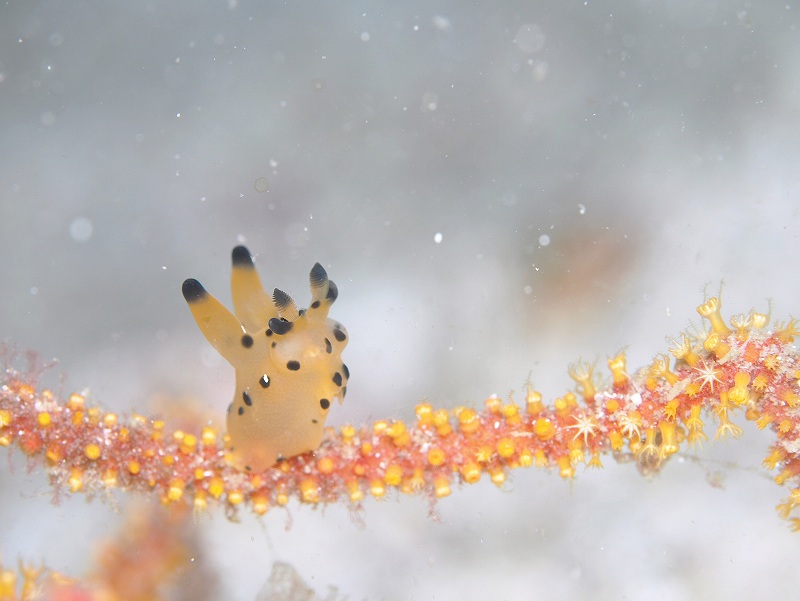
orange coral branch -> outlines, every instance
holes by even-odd
[[[460,407],[449,411],[422,404],[416,407],[416,423],[411,427],[400,421],[378,421],[369,428],[342,427],[337,433],[329,429],[319,450],[291,458],[261,473],[242,473],[226,463],[222,442],[210,427],[196,433],[166,430],[163,422],[135,415],[123,422],[117,415],[86,407],[83,396],[72,394],[64,403],[48,390],[38,391],[16,372],[7,369],[0,392],[0,445],[17,444],[31,459],[45,461],[55,487],[95,493],[111,489],[153,492],[164,504],[189,503],[201,511],[214,499],[233,511],[243,505],[262,515],[273,505],[286,505],[292,497],[311,504],[346,501],[357,506],[368,494],[380,498],[393,489],[405,493],[424,493],[435,499],[449,495],[454,482],[475,483],[486,474],[496,485],[504,482],[510,469],[532,465],[556,469],[563,478],[572,478],[579,463],[600,467],[602,456],[632,456],[644,474],[657,469],[683,446],[705,441],[703,414],[710,414],[717,425],[714,439],[742,434],[731,418],[741,411],[760,428],[770,427],[778,436],[763,464],[770,470],[777,469],[776,483],[792,485],[791,495],[778,509],[787,519],[800,502],[800,359],[793,344],[798,324],[793,320],[773,331],[765,331],[767,316],[757,313],[735,316],[729,329],[721,318],[718,299],[710,299],[697,310],[713,327],[703,338],[684,336],[670,351],[676,360],[673,368],[667,355],[658,355],[651,365],[629,376],[623,354],[608,361],[613,384],[598,390],[591,366],[580,364],[570,369],[582,398],[570,392],[546,407],[537,393],[529,388],[524,407],[490,397],[482,410]],[[792,518],[793,527],[800,530],[800,518]]]

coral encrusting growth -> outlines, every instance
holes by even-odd
[[[707,440],[704,419],[714,421],[713,438],[738,437],[742,431],[734,421],[743,415],[759,428],[770,428],[778,436],[763,464],[776,472],[775,482],[791,486],[789,497],[778,509],[799,530],[800,519],[791,515],[800,502],[800,366],[793,342],[799,330],[794,319],[767,332],[768,316],[753,312],[724,321],[717,298],[711,298],[697,309],[711,327],[698,335],[682,334],[667,354],[658,355],[649,366],[629,374],[624,354],[608,360],[612,383],[601,388],[591,366],[579,363],[569,370],[578,387],[546,406],[540,394],[528,388],[524,406],[490,397],[483,408],[434,409],[430,404],[418,404],[413,426],[398,420],[380,420],[368,428],[342,427],[338,432],[328,429],[320,449],[279,462],[275,467],[256,473],[242,473],[227,463],[223,443],[211,426],[197,432],[169,431],[161,421],[136,415],[124,420],[97,407],[87,407],[84,397],[74,394],[62,402],[49,390],[37,391],[33,383],[9,368],[5,371],[0,392],[0,446],[16,445],[34,461],[44,461],[56,488],[96,493],[112,489],[152,492],[165,504],[188,503],[202,511],[212,502],[223,503],[231,513],[246,506],[259,515],[294,498],[312,504],[345,501],[357,506],[368,494],[379,499],[391,491],[427,494],[431,499],[449,496],[455,483],[475,483],[485,476],[500,486],[511,468],[531,466],[556,469],[563,478],[573,478],[580,463],[599,467],[604,456],[633,456],[642,473],[652,473],[683,446]]]

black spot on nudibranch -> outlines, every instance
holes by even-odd
[[[246,348],[251,348],[254,342],[252,336],[246,334],[242,336],[241,341],[242,346]]]
[[[346,339],[346,336],[344,332],[338,328],[335,328],[333,332],[335,337],[337,341],[342,342]]]
[[[341,390],[341,397],[344,398],[346,394],[347,391],[347,387],[345,385]]]
[[[325,410],[329,409],[330,405],[330,401],[327,399],[323,398],[319,401],[322,409]]]
[[[313,419],[311,420],[313,424],[317,424],[318,422],[318,420],[317,419]]]
[[[239,407],[238,409],[238,413],[240,416],[244,414],[244,407]]]
[[[299,361],[293,360],[289,360],[291,361],[288,361],[286,366],[289,370],[293,371],[297,371],[299,370],[301,366]]]
[[[269,377],[265,374],[259,379],[259,384],[264,388],[268,388],[270,385],[270,381]]]
[[[272,330],[268,328],[265,333],[267,337],[271,337],[273,335],[273,331]]]
[[[199,301],[206,297],[208,293],[203,287],[198,280],[192,278],[184,280],[182,287],[182,292],[187,303],[191,303]]]
[[[342,371],[344,372],[345,376],[345,377],[349,379],[350,375],[350,373],[348,367],[347,368],[346,364],[342,364]]]
[[[314,301],[310,306],[310,308],[315,309],[319,308],[320,304],[320,301]]]
[[[341,386],[342,384],[342,377],[340,373],[336,372],[333,376],[332,380],[337,386]]]
[[[329,339],[327,338],[325,338],[326,351],[328,354],[332,353],[332,345]]]
[[[252,400],[248,393],[246,391],[242,393],[244,403],[248,406],[252,406]]]
[[[293,327],[293,323],[276,318],[271,318],[268,323],[269,323],[269,329],[273,331],[276,335],[284,335],[288,333]]]
[[[335,283],[331,280],[329,283],[329,289],[326,298],[329,300],[331,304],[338,298],[338,288]]]

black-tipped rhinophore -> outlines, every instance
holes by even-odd
[[[293,328],[293,323],[288,321],[284,321],[280,319],[276,318],[271,318],[268,323],[270,330],[274,333],[278,335],[283,335],[289,332]]]
[[[335,283],[331,279],[329,282],[329,289],[326,298],[330,301],[331,305],[338,297],[338,289]]]
[[[207,291],[203,287],[198,280],[191,278],[184,280],[182,287],[182,292],[187,303],[192,303],[203,299],[207,295]]]
[[[273,301],[279,313],[282,313],[290,309],[295,306],[293,299],[286,293],[277,288],[275,288],[273,292]]]
[[[253,259],[248,249],[244,245],[235,246],[232,252],[232,264],[236,267],[254,267]]]
[[[328,280],[327,272],[321,265],[318,261],[312,268],[309,275],[309,279],[312,289],[319,288],[325,285]]]

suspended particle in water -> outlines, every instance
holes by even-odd
[[[547,234],[543,234],[539,237],[538,241],[540,246],[545,247],[549,245],[550,243],[550,238]]]
[[[84,217],[77,217],[70,222],[69,229],[70,237],[77,242],[86,242],[91,237],[93,229],[92,221]]]
[[[441,232],[437,232],[434,236],[434,241],[436,244],[440,244],[442,242],[443,238],[443,236]]]
[[[260,177],[254,181],[254,188],[256,192],[263,193],[268,191],[270,183],[268,177]]]

